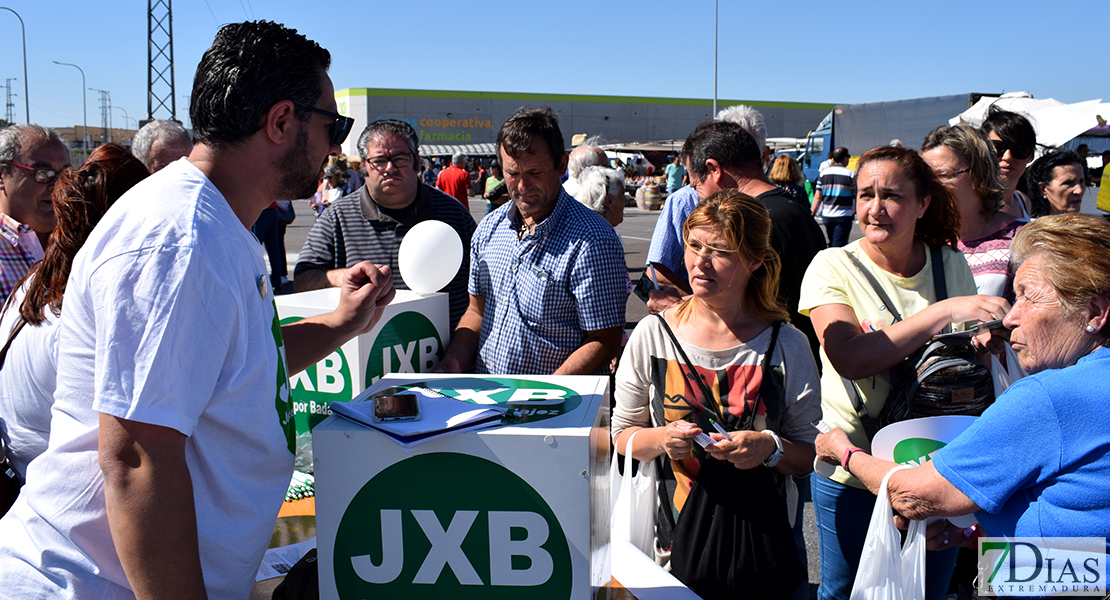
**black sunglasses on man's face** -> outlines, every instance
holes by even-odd
[[[331,142],[336,145],[341,145],[350,133],[354,123],[354,119],[329,111],[314,107],[306,107],[308,110],[335,119],[330,127],[331,131]]]

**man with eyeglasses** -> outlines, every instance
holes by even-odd
[[[261,254],[249,227],[271,201],[311,194],[326,156],[338,153],[351,121],[337,114],[333,86],[326,73],[331,55],[315,43],[278,24],[260,21],[223,26],[196,70],[189,111],[197,142],[187,159],[175,161],[128,191],[104,216],[75,259],[68,282],[65,315],[60,321],[57,380],[50,447],[27,468],[26,484],[11,511],[0,520],[0,596],[7,598],[247,598],[292,474],[296,439],[288,377],[325,357],[338,346],[373,327],[393,295],[389,268],[363,262],[347,271],[334,312],[281,327]]]
[[[779,295],[791,313],[791,323],[806,335],[816,359],[819,351],[819,344],[809,319],[797,312],[801,283],[807,268],[815,255],[826,247],[824,235],[807,210],[767,179],[762,167],[764,154],[762,147],[745,127],[730,121],[709,121],[701,124],[688,136],[681,151],[692,186],[701,201],[722,190],[736,189],[761,201],[768,210],[772,221],[771,246],[780,256],[782,267],[779,286]],[[678,305],[690,292],[684,266],[682,276],[668,281],[661,289],[651,292],[648,307],[652,312],[658,312]],[[677,269],[682,264],[673,262],[669,265]]]
[[[49,237],[56,223],[52,200],[54,185],[59,173],[70,165],[69,149],[54,130],[32,124],[10,126],[0,131],[0,303],[4,302],[32,265],[42,259]]]
[[[360,135],[357,146],[367,174],[365,185],[331,204],[315,222],[300,253],[294,272],[294,287],[297,292],[336,286],[346,268],[363,260],[392,267],[397,289],[408,289],[398,268],[398,251],[404,236],[414,225],[427,220],[438,220],[446,223],[458,233],[464,246],[463,261],[457,274],[443,290],[449,297],[451,328],[457,324],[468,304],[467,283],[470,244],[476,225],[468,210],[454,198],[435,188],[421,183],[419,175],[420,163],[418,134],[407,122],[384,118],[371,123]]]

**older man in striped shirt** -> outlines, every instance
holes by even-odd
[[[408,289],[398,265],[398,251],[404,235],[415,225],[426,220],[442,220],[458,232],[464,247],[463,262],[457,274],[443,290],[449,295],[450,325],[453,329],[468,306],[467,286],[470,240],[476,228],[473,216],[454,198],[419,181],[419,138],[411,126],[403,121],[385,119],[373,122],[361,134],[357,146],[367,171],[366,183],[354,192],[333,202],[319,217],[310,232],[294,269],[294,287],[297,292],[337,286],[346,268],[365,260],[381,265],[390,265],[393,270],[394,284],[398,289]]]

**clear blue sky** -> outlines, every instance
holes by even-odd
[[[174,4],[175,66],[179,118],[187,123],[187,98],[197,63],[221,23],[267,18],[294,27],[332,52],[335,88],[366,87],[707,98],[713,95],[713,7],[712,0],[615,2],[569,0],[559,3],[498,0],[314,3],[287,0],[177,0]],[[974,92],[1030,91],[1035,97],[1071,102],[1110,97],[1104,51],[1099,50],[1110,12],[1110,2],[959,1],[907,2],[739,2],[720,2],[718,98],[836,103],[872,102]],[[0,0],[21,15],[26,26],[31,120],[51,127],[81,124],[80,76],[76,69],[55,65],[52,60],[78,64],[84,69],[88,87],[110,90],[112,101],[134,119],[146,118],[146,2],[142,0],[82,1]],[[0,83],[12,76],[16,122],[24,122],[23,80],[18,19],[0,9]],[[87,92],[89,127],[100,127],[99,93]],[[123,126],[123,111],[113,109],[113,125]]]

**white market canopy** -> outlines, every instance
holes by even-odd
[[[962,122],[979,127],[985,119],[989,106],[994,105],[1009,111],[1020,113],[1027,117],[1037,133],[1037,143],[1042,146],[1061,147],[1070,140],[1100,125],[1100,117],[1104,122],[1110,119],[1110,104],[1105,104],[1099,99],[1070,104],[1066,104],[1051,98],[1045,99],[1035,99],[1026,92],[1013,92],[997,97],[983,97],[970,108],[949,120],[950,126]]]

